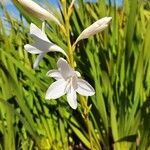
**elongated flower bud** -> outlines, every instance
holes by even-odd
[[[103,31],[104,29],[108,27],[109,22],[111,21],[112,17],[105,17],[95,22],[84,30],[82,32],[78,37],[75,43],[75,44],[79,41],[83,39],[89,38],[89,37],[94,35],[99,32]]]
[[[42,20],[51,20],[55,22],[56,24],[61,25],[58,19],[52,14],[46,10],[36,3],[31,0],[17,0],[23,7],[24,9],[33,15],[37,17]]]

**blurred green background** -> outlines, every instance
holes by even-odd
[[[91,135],[89,136],[85,120],[83,117],[84,112],[79,102],[77,110],[72,110],[68,105],[65,96],[57,100],[45,101],[45,93],[48,87],[53,81],[53,79],[46,77],[46,72],[51,69],[56,68],[56,63],[61,54],[48,53],[40,63],[39,69],[33,70],[32,66],[36,56],[28,53],[24,50],[24,45],[31,41],[29,34],[29,24],[32,22],[41,28],[41,21],[34,17],[23,9],[16,0],[12,1],[18,12],[17,15],[13,15],[10,9],[0,1],[1,6],[0,10],[1,14],[0,23],[0,150],[29,150],[36,149],[41,150],[45,149],[58,150],[85,150],[91,149],[91,145],[90,140],[92,140],[94,150],[150,150],[150,90],[150,0],[126,0],[122,1],[122,5],[117,5],[116,1],[111,1],[99,0],[94,3],[79,1],[75,6],[70,21],[70,38],[73,43],[80,33],[87,27],[97,20],[105,16],[112,16],[112,22],[104,32],[100,33],[95,36],[80,42],[77,46],[75,52],[75,58],[77,65],[77,69],[88,82],[96,89],[96,95],[88,99],[87,103],[93,105],[89,114]],[[67,51],[67,42],[59,28],[52,22],[46,21],[46,33],[49,39]],[[44,0],[39,4],[50,11],[64,24],[64,13],[61,9],[61,5],[56,9],[53,4],[48,1]],[[67,0],[67,6],[71,4],[71,0]]]

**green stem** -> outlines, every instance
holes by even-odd
[[[64,16],[65,20],[66,35],[67,39],[65,40],[67,40],[68,52],[68,61],[72,68],[75,68],[74,54],[74,50],[76,45],[71,45],[70,36],[70,20],[69,22],[70,18],[70,12],[67,12],[66,3],[66,1],[64,0],[63,3]],[[84,96],[80,96],[80,102],[84,112],[83,115],[84,120],[86,124],[88,131],[91,148],[91,150],[94,150],[93,145],[92,134],[90,126],[90,122],[91,124],[89,117],[89,112],[90,108],[88,106],[86,98]]]
[[[66,16],[66,24],[67,38],[68,52],[68,56],[69,62],[72,68],[76,67],[74,65],[74,59],[73,50],[71,45],[70,36],[70,29],[69,16]]]
[[[80,96],[80,103],[84,111],[83,112],[83,117],[87,127],[88,131],[89,138],[91,147],[91,148],[89,149],[94,150],[93,145],[92,134],[90,126],[91,126],[90,123],[91,123],[89,118],[89,114],[90,108],[87,103],[87,99],[83,96]]]
[[[69,12],[67,12],[66,0],[62,0],[63,11],[64,13],[65,23],[66,37],[67,44],[68,48],[68,61],[72,68],[75,68],[74,63],[73,49],[72,48],[70,38],[70,20],[69,22],[70,18]]]

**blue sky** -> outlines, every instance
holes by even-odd
[[[11,0],[0,0],[0,2],[3,1],[6,3],[6,7],[8,11],[13,15],[11,16],[19,16],[19,13],[15,7],[10,1]],[[55,6],[57,6],[58,2],[58,0],[48,0],[49,2]],[[98,0],[83,0],[87,2],[87,1],[90,2],[95,2]],[[120,4],[121,6],[122,0],[117,0],[119,6]],[[1,15],[3,13],[1,12],[0,12]],[[37,1],[41,1],[43,0],[39,0]]]

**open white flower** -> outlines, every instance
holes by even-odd
[[[93,88],[88,82],[84,80],[79,78],[80,77],[81,77],[80,73],[78,71],[74,71],[69,65],[65,59],[61,58],[57,61],[58,70],[52,70],[48,71],[47,75],[50,77],[52,77],[57,80],[55,82],[51,84],[46,93],[46,99],[56,99],[66,94],[67,94],[67,100],[70,106],[74,109],[78,108],[77,107],[77,94],[75,93],[79,93],[80,95],[87,96],[91,96],[95,94],[95,90]]]
[[[94,35],[99,32],[103,31],[104,29],[108,27],[109,22],[111,21],[112,17],[105,17],[101,19],[99,19],[99,20],[95,22],[84,30],[82,32],[78,37],[76,40],[75,44],[79,41],[83,39],[89,38],[89,37]]]
[[[31,23],[30,28],[30,34],[34,41],[34,43],[32,44],[27,44],[24,46],[25,50],[29,52],[30,53],[35,54],[39,54],[37,58],[34,63],[33,68],[36,68],[39,64],[39,63],[44,56],[45,53],[50,52],[60,52],[64,54],[66,56],[67,56],[64,50],[50,41],[49,40],[46,35],[44,31],[40,30],[35,24]]]

